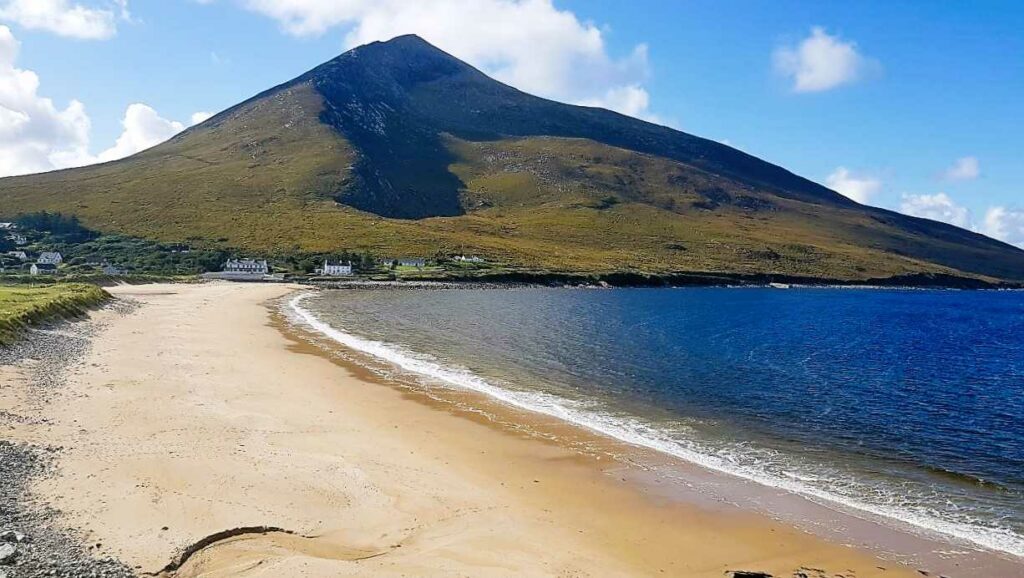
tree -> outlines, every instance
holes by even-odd
[[[372,271],[376,266],[376,262],[373,256],[366,250],[361,256],[358,263],[358,267],[360,271]]]
[[[23,229],[48,233],[66,242],[77,243],[84,242],[97,237],[97,233],[82,226],[76,215],[66,216],[60,213],[51,213],[47,211],[33,213],[22,214],[14,221]]]

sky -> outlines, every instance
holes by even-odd
[[[117,159],[155,145],[190,125],[274,85],[290,79],[352,47],[413,32],[502,81],[531,93],[572,103],[604,107],[728,144],[837,190],[860,202],[955,224],[1024,247],[1024,3],[1008,1],[956,2],[671,1],[571,0],[61,0],[0,0],[0,177]]]

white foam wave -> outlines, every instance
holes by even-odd
[[[451,386],[475,391],[514,407],[560,419],[627,443],[661,452],[715,471],[824,502],[906,524],[962,542],[1024,558],[1024,537],[1009,529],[975,525],[963,521],[943,519],[935,512],[898,504],[892,496],[872,502],[837,493],[812,484],[817,478],[783,471],[776,474],[762,467],[764,462],[743,459],[730,453],[702,447],[694,441],[675,437],[636,418],[609,415],[581,407],[569,400],[539,392],[515,391],[496,386],[469,371],[451,368],[391,344],[364,338],[338,329],[322,321],[300,304],[314,293],[304,293],[293,298],[287,303],[296,319],[335,342],[411,373]],[[839,487],[833,480],[829,487]]]

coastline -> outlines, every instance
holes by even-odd
[[[339,279],[319,278],[296,281],[306,285],[330,288],[356,288],[366,286],[403,286],[420,287],[443,286],[456,287],[467,286],[504,288],[522,286],[609,287],[623,288],[738,287],[765,287],[779,285],[808,288],[897,289],[1002,290],[1024,290],[1024,283],[942,273],[917,273],[859,279],[846,279],[807,275],[759,273],[691,272],[650,273],[621,271],[586,273],[561,272],[500,271],[456,274],[434,274],[429,272],[402,279]]]
[[[403,346],[380,342],[328,326],[298,302],[313,294],[308,291],[283,299],[281,308],[298,319],[283,325],[285,330],[298,333],[348,369],[365,373],[382,384],[408,391],[413,398],[473,419],[483,415],[490,425],[519,436],[527,432],[535,439],[552,440],[596,458],[623,462],[621,473],[647,491],[675,500],[717,508],[723,504],[764,515],[837,543],[852,544],[889,559],[901,561],[925,573],[962,576],[1024,576],[1024,560],[1003,549],[1013,544],[986,545],[987,536],[939,519],[917,519],[904,510],[882,508],[787,479],[782,480],[744,469],[676,444],[640,422],[631,423],[576,408],[574,403],[544,395],[540,398],[491,384],[485,379],[457,368],[448,368]]]
[[[738,506],[717,501],[686,499],[651,478],[651,472],[572,448],[571,440],[590,434],[570,425],[489,406],[486,414],[475,410],[482,401],[469,393],[440,401],[358,368],[316,344],[316,336],[288,326],[268,303],[295,291],[295,285],[213,284],[116,287],[110,292],[144,302],[136,313],[114,319],[104,310],[93,315],[105,321],[87,354],[68,374],[68,383],[47,404],[25,408],[18,382],[0,397],[0,408],[16,407],[47,419],[12,424],[8,436],[24,443],[65,446],[58,456],[59,473],[35,486],[34,493],[63,511],[63,523],[89,531],[89,539],[140,573],[168,576],[232,576],[439,575],[721,576],[730,571],[764,572],[777,576],[921,576],[916,567],[904,566],[863,549],[843,546]],[[541,421],[533,431],[556,431],[553,437],[538,436],[517,426],[524,420]]]

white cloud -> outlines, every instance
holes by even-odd
[[[113,146],[96,155],[89,154],[91,122],[82,103],[74,99],[63,109],[58,108],[50,98],[39,95],[40,80],[35,72],[16,68],[20,44],[7,26],[0,25],[0,177],[40,172],[118,159],[158,144],[184,129],[183,123],[163,118],[151,107],[140,103],[133,104],[127,107],[123,121],[123,132]],[[209,113],[197,112],[190,119],[193,124],[209,117]]]
[[[988,206],[981,222],[977,222],[969,209],[958,204],[946,194],[941,192],[933,195],[925,194],[920,195],[904,194],[902,202],[899,210],[905,214],[948,223],[969,230],[1024,248],[1024,209],[1001,206]]]
[[[618,112],[622,114],[665,125],[672,124],[649,111],[649,93],[639,85],[630,85],[610,88],[602,97],[585,99],[574,102],[576,104],[604,108]]]
[[[81,102],[72,101],[63,109],[57,108],[51,99],[40,96],[38,92],[40,81],[34,72],[15,67],[20,45],[7,26],[0,25],[0,176],[42,171],[73,164],[88,156],[90,121]]]
[[[774,67],[778,73],[793,80],[793,91],[798,92],[815,92],[828,90],[857,80],[876,64],[859,54],[855,43],[851,41],[844,41],[837,36],[831,36],[821,27],[813,27],[809,37],[804,39],[796,46],[783,46],[776,49],[773,54]]]
[[[857,177],[844,167],[839,167],[826,178],[826,186],[859,203],[866,204],[878,193],[882,185],[880,180],[864,176]]]
[[[190,126],[194,125],[199,124],[215,115],[213,113],[202,111],[191,114],[190,119]]]
[[[96,159],[100,162],[106,162],[126,157],[156,145],[168,139],[184,129],[184,125],[180,122],[168,120],[162,117],[150,106],[140,103],[135,103],[128,106],[122,123],[124,130],[112,147],[100,153]]]
[[[1000,206],[993,206],[988,209],[981,224],[978,228],[979,232],[989,236],[1024,248],[1024,209],[1017,209]]]
[[[67,0],[0,0],[0,19],[14,22],[28,29],[43,30],[67,37],[93,40],[110,38],[116,34],[116,22],[119,17],[126,20],[130,19],[127,0],[116,0],[106,3],[107,8],[93,8],[78,4],[72,4]],[[113,8],[118,8],[116,14]]]
[[[418,34],[429,42],[519,89],[553,99],[604,107],[642,118],[653,118],[649,111],[649,95],[643,84],[649,72],[646,46],[641,44],[621,59],[608,55],[602,30],[592,23],[582,22],[570,11],[556,9],[550,0],[388,0],[235,0],[247,8],[276,19],[287,33],[300,36],[318,35],[338,26],[347,29],[346,46],[351,47],[408,33]]]
[[[933,195],[925,194],[918,195],[904,194],[900,208],[901,212],[908,215],[944,222],[963,228],[971,228],[971,215],[968,209],[955,203],[947,194],[941,192]]]
[[[957,159],[952,166],[947,169],[943,174],[945,179],[959,181],[976,179],[980,174],[980,167],[978,159],[972,156],[968,156]]]

